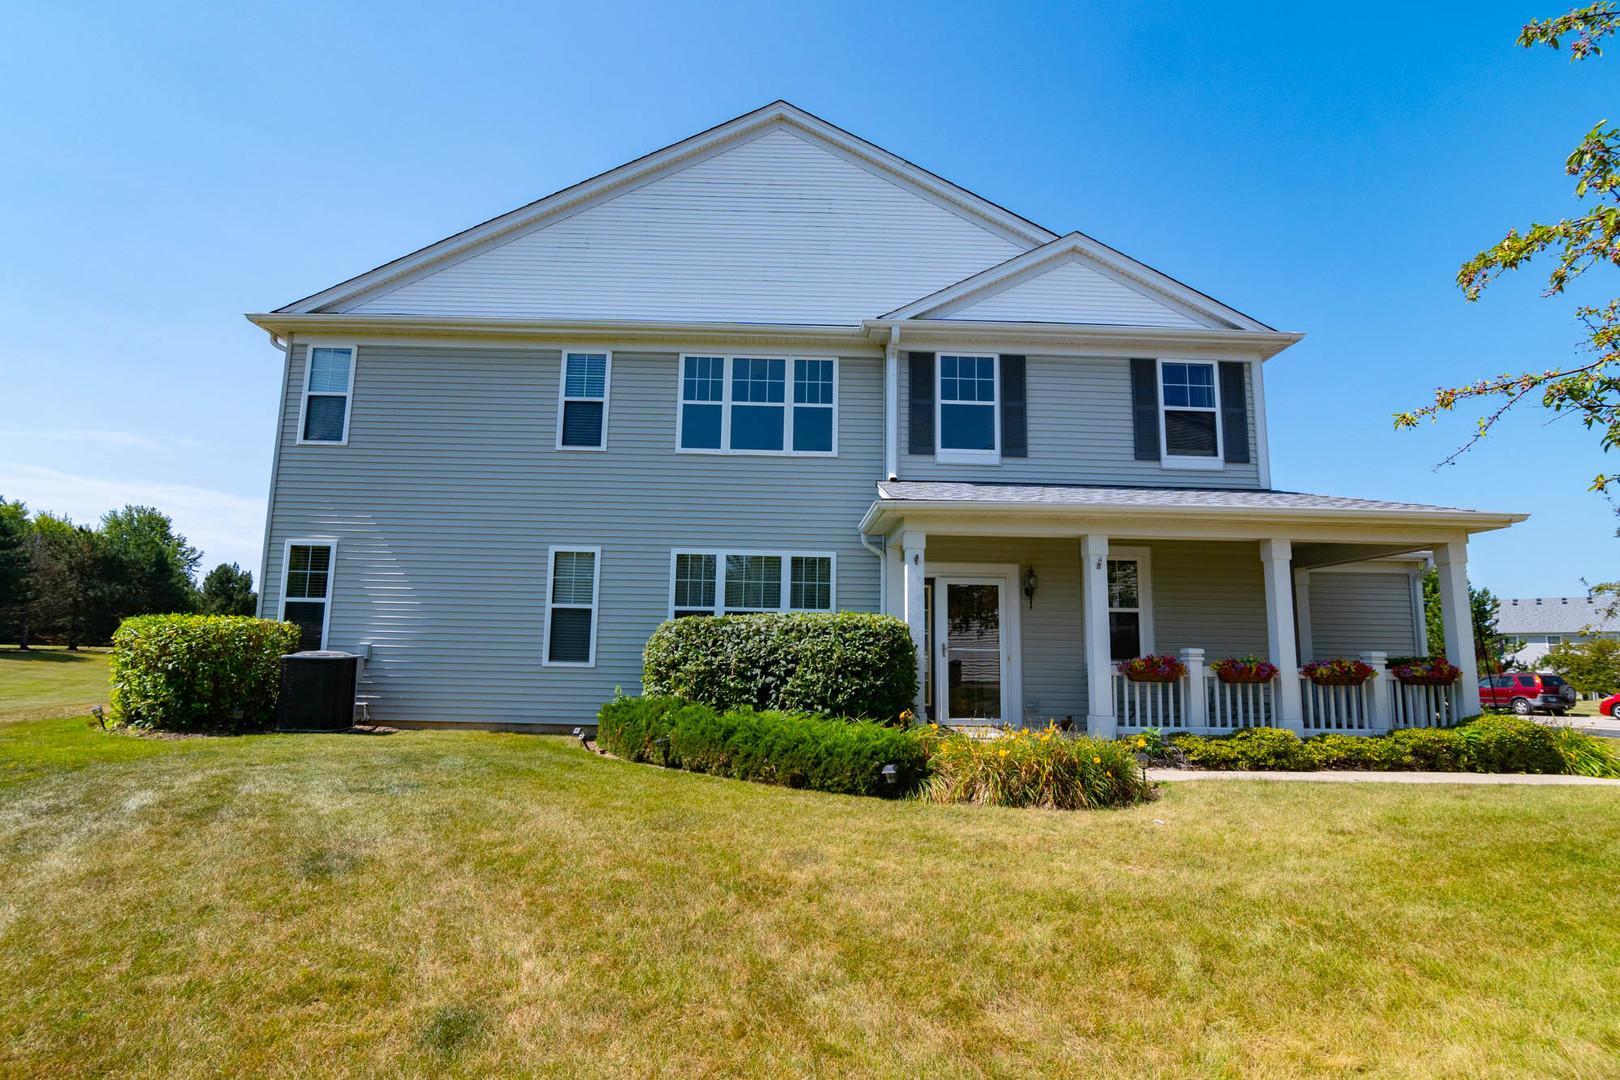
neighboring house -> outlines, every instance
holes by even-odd
[[[587,725],[615,690],[637,691],[643,643],[661,620],[685,615],[785,610],[890,612],[910,623],[924,663],[918,703],[940,720],[1083,719],[1099,733],[1144,721],[1116,682],[1116,658],[1200,648],[1208,660],[1254,652],[1284,668],[1265,708],[1297,728],[1312,705],[1296,674],[1300,657],[1422,650],[1414,552],[1435,553],[1446,613],[1467,612],[1465,561],[1469,535],[1523,520],[1516,515],[1272,490],[1263,365],[1297,340],[1077,232],[1059,235],[780,101],[252,320],[284,351],[284,386],[268,514],[261,611],[305,626],[307,644],[366,654],[359,694],[379,722]],[[1449,621],[1449,654],[1474,656],[1467,615]],[[1471,670],[1461,706],[1478,708]]]
[[[1495,628],[1499,634],[1520,644],[1508,657],[1511,663],[1526,670],[1535,670],[1551,648],[1565,642],[1592,640],[1597,637],[1620,638],[1620,617],[1606,614],[1613,598],[1585,596],[1513,599],[1501,600]]]

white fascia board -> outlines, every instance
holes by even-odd
[[[1275,535],[1281,527],[1326,527],[1357,531],[1408,530],[1412,527],[1440,528],[1463,536],[1505,528],[1527,519],[1528,515],[1463,510],[1387,511],[1253,507],[1144,506],[1139,504],[1112,504],[1058,505],[1046,502],[1006,502],[984,503],[950,500],[879,500],[873,503],[861,521],[861,534],[888,533],[898,521],[920,515],[948,517],[958,527],[971,520],[1013,519],[1029,522],[1122,522],[1139,529],[1158,522],[1172,527],[1194,523],[1200,531],[1224,523],[1240,534]],[[1415,541],[1425,545],[1436,542],[1432,535]],[[1298,539],[1324,539],[1320,534]]]
[[[652,180],[777,126],[787,126],[971,219],[993,232],[1030,247],[1045,245],[1057,235],[912,163],[784,101],[777,101],[492,219],[281,308],[276,313],[302,314],[351,303],[368,294],[403,284],[406,279],[472,255],[506,239]]]
[[[277,312],[247,315],[249,321],[274,334],[286,333],[340,335],[353,339],[384,339],[396,342],[455,341],[465,344],[509,345],[515,341],[556,344],[608,344],[666,345],[678,349],[699,345],[726,344],[757,346],[809,347],[832,350],[847,356],[881,356],[885,348],[861,327],[719,322],[667,322],[632,320],[536,320],[504,318],[431,317],[353,314],[285,314]]]
[[[887,343],[893,329],[898,328],[901,348],[995,346],[1006,352],[1014,347],[1026,347],[1050,354],[1141,356],[1192,356],[1202,359],[1267,360],[1304,338],[1304,333],[1207,328],[1143,327],[1097,324],[1000,322],[884,318],[863,321],[871,341]]]
[[[1053,264],[1073,257],[1127,286],[1134,287],[1184,313],[1236,329],[1261,332],[1274,329],[1082,233],[1072,232],[1033,250],[1027,251],[884,315],[884,319],[936,318],[1042,273]]]

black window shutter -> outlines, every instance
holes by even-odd
[[[933,455],[935,451],[934,407],[935,387],[934,369],[935,357],[933,353],[910,352],[909,357],[909,453],[913,455]]]
[[[1221,361],[1219,365],[1224,451],[1224,459],[1226,463],[1245,464],[1250,462],[1248,415],[1243,362]]]
[[[1159,422],[1159,395],[1157,361],[1153,359],[1131,359],[1131,383],[1134,436],[1134,456],[1136,460],[1160,460]]]
[[[1001,401],[1002,457],[1027,457],[1026,357],[1019,355],[1004,355],[1000,357],[1001,380]]]

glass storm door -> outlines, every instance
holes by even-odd
[[[1003,616],[1001,581],[992,579],[940,579],[936,580],[933,642],[937,643],[938,653],[936,701],[944,704],[944,721],[1001,721],[1003,717],[1003,652],[1006,647],[1002,626]]]

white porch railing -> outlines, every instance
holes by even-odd
[[[1378,727],[1374,721],[1374,704],[1371,700],[1379,682],[1388,677],[1381,673],[1378,677],[1358,685],[1318,685],[1307,679],[1302,680],[1303,725],[1306,734],[1334,731],[1370,732]]]
[[[1212,671],[1206,669],[1205,678],[1207,709],[1206,713],[1208,730],[1215,732],[1229,732],[1244,728],[1276,726],[1276,679],[1260,683],[1226,683]]]
[[[1120,730],[1139,731],[1146,728],[1158,728],[1170,730],[1188,730],[1183,705],[1185,679],[1164,683],[1136,682],[1126,678],[1119,666],[1115,664],[1113,677],[1115,713]]]
[[[1420,728],[1450,726],[1461,719],[1459,700],[1459,684],[1439,685],[1414,685],[1402,684],[1392,679],[1393,699],[1392,726],[1396,728]]]

